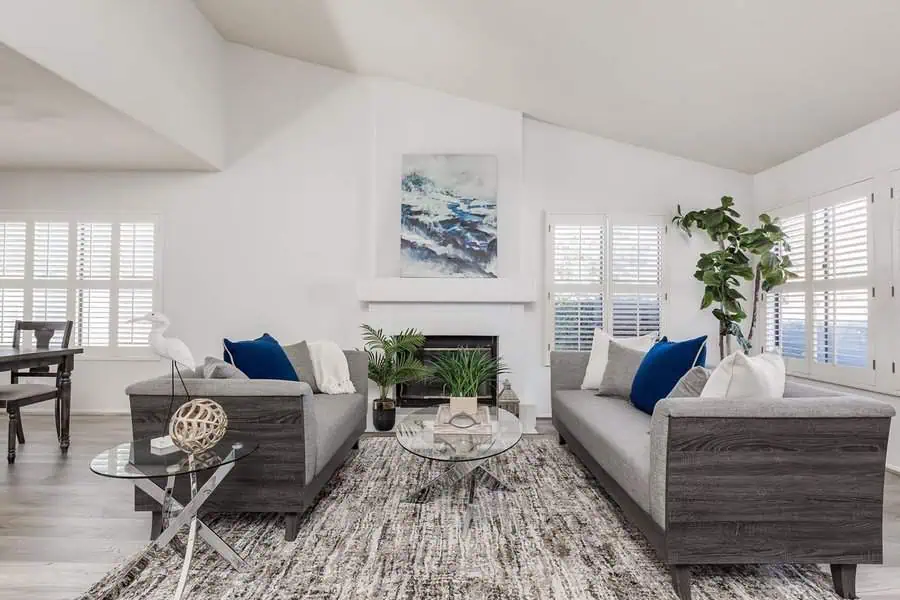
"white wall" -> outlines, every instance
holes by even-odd
[[[871,265],[877,286],[883,291],[872,302],[871,309],[883,323],[889,323],[892,327],[870,327],[870,333],[874,338],[877,389],[884,391],[900,392],[900,371],[893,373],[891,367],[893,361],[900,367],[900,357],[895,325],[900,321],[900,297],[890,298],[889,285],[895,285],[899,273],[897,208],[900,197],[900,112],[896,112],[773,168],[755,175],[753,181],[756,208],[760,211],[787,205],[863,180],[872,179],[876,202],[871,206],[874,234],[874,257]],[[900,418],[894,418],[891,442],[888,453],[888,463],[900,469]],[[900,399],[890,396],[870,394],[880,399],[890,402],[900,411]],[[896,190],[892,199],[891,187]]]
[[[491,329],[501,335],[501,350],[512,368],[511,380],[523,401],[536,403],[538,416],[549,416],[549,371],[544,365],[544,304],[520,305],[366,305],[359,302],[355,286],[361,279],[397,275],[400,155],[415,152],[496,153],[499,161],[500,276],[543,282],[544,256],[544,212],[603,212],[671,215],[677,202],[688,208],[707,206],[725,193],[736,197],[740,207],[750,202],[751,178],[737,173],[581,134],[527,119],[519,113],[389,81],[362,78],[232,44],[226,44],[226,114],[229,166],[224,172],[206,174],[88,173],[0,173],[0,208],[51,210],[146,210],[160,213],[163,220],[163,309],[174,321],[173,334],[185,340],[198,356],[219,353],[221,337],[247,338],[266,330],[285,342],[329,337],[347,348],[361,345],[357,325],[365,321],[447,331],[449,327]],[[689,243],[673,232],[666,243],[672,301],[665,333],[676,339],[716,331],[712,317],[698,310],[701,286],[691,278],[700,242]],[[80,360],[73,380],[76,411],[127,411],[123,388],[128,382],[166,371],[160,362],[104,363]]]
[[[0,41],[92,95],[182,146],[215,169],[224,165],[222,65],[221,56],[223,45],[221,37],[190,0],[136,0],[125,3],[114,0],[80,0],[76,2],[58,2],[54,0],[0,0]]]

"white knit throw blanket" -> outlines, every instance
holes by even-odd
[[[345,355],[342,350],[336,343],[329,341],[315,341],[308,343],[309,350],[317,386],[324,394],[340,394],[355,393],[356,390],[350,378],[349,366]]]

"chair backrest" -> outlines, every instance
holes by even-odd
[[[22,337],[25,332],[34,332],[35,349],[48,349],[51,341],[61,330],[61,348],[68,348],[73,327],[73,321],[17,321],[14,328],[13,348],[20,348]],[[53,372],[49,366],[42,366],[11,372],[11,383],[17,383],[19,377],[56,377],[59,386],[59,375],[61,371],[59,367]]]
[[[50,341],[58,334],[56,333],[62,331],[61,348],[68,348],[69,346],[73,325],[73,321],[20,321],[16,320],[14,329],[13,348],[20,349],[21,339],[24,332],[30,331],[34,333],[35,347],[39,349],[44,349],[49,348]]]

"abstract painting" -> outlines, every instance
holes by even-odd
[[[495,156],[483,155],[418,154],[403,156],[401,188],[401,277],[460,278],[497,278],[497,160]]]

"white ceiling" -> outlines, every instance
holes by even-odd
[[[543,120],[641,146],[750,173],[766,169],[900,108],[900,52],[896,51],[900,21],[900,0],[195,0],[203,12],[228,40],[361,74],[386,76],[517,110]]]
[[[35,168],[76,169],[186,169],[209,170],[208,166],[190,153],[9,48],[0,43],[0,169]]]

